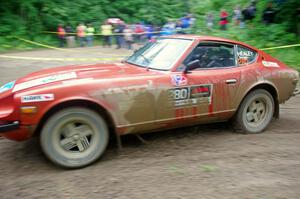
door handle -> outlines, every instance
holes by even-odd
[[[237,80],[235,79],[228,79],[224,82],[226,82],[226,84],[233,84],[237,83]]]

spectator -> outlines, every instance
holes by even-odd
[[[176,23],[176,29],[175,27],[176,34],[185,34],[185,33],[182,27],[182,21],[180,20],[179,19]]]
[[[267,7],[263,12],[263,22],[267,25],[273,23],[274,23],[275,15],[276,13],[274,9],[273,8],[272,3],[268,3]]]
[[[185,29],[189,28],[191,24],[190,21],[191,23],[190,19],[191,21],[191,16],[188,14],[181,19],[182,23],[182,28]]]
[[[213,13],[208,13],[206,17],[206,23],[208,30],[210,30],[211,31],[213,27],[214,23],[214,18],[212,14]]]
[[[175,33],[176,33],[176,24],[173,20],[169,20],[168,23],[165,24],[162,29],[161,35],[165,36],[166,35],[171,35]]]
[[[162,27],[161,32],[161,36],[165,36],[174,34],[175,29],[171,29],[173,28],[167,24],[166,24]]]
[[[84,47],[85,45],[85,36],[86,26],[82,23],[80,23],[77,27],[77,37],[79,41],[80,47]]]
[[[159,26],[155,25],[154,24],[153,29],[154,32],[152,38],[157,37],[160,35],[161,28]],[[151,38],[151,40],[152,40],[152,39]]]
[[[116,38],[117,49],[119,49],[123,47],[124,45],[124,37],[123,32],[124,34],[125,25],[123,21],[121,22],[119,22],[116,26],[114,30],[114,33],[116,33],[115,39]]]
[[[59,47],[64,47],[65,43],[65,34],[66,36],[65,30],[62,24],[59,24],[57,30],[57,34],[59,41]]]
[[[151,39],[153,36],[153,32],[154,30],[152,25],[146,25],[145,28],[147,40],[151,40]]]
[[[190,14],[188,15],[189,19],[189,28],[193,27],[194,23],[195,25],[196,19],[193,15],[194,14]]]
[[[133,36],[132,34],[133,32],[129,25],[126,25],[124,31],[124,36],[125,42],[127,49],[131,49],[130,50],[132,49],[133,40]]]
[[[103,44],[104,48],[106,46],[110,47],[111,46],[111,42],[112,30],[113,28],[111,24],[106,21],[105,24],[104,23],[101,27],[101,33],[103,37]]]
[[[221,30],[227,30],[228,19],[227,19],[229,15],[225,9],[222,9],[220,13],[220,22],[219,22]]]
[[[142,33],[143,35],[145,31],[143,25],[140,23],[139,23],[135,25],[135,29],[134,34],[135,32],[136,41],[137,43],[141,43],[142,41]]]
[[[167,24],[166,24],[170,30],[174,30],[176,28],[176,24],[174,20],[169,20]]]
[[[87,46],[93,46],[93,39],[95,31],[95,28],[91,25],[93,24],[88,24],[86,30],[86,34]]]
[[[242,11],[243,19],[244,22],[248,21],[252,22],[256,15],[256,1],[254,0],[252,0],[249,6]]]
[[[185,16],[180,19],[182,23],[182,30],[184,33],[188,33],[191,32],[191,29],[194,24],[196,20],[193,16],[192,14],[186,14]]]
[[[240,7],[238,6],[236,6],[233,12],[233,17],[234,25],[239,26],[241,22],[242,17],[242,13]]]
[[[75,47],[75,37],[76,36],[72,35],[73,31],[70,25],[68,25],[65,30],[66,32],[66,38],[67,46],[70,47]]]

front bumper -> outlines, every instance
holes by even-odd
[[[14,122],[0,125],[0,136],[2,133],[6,133],[12,131],[18,130],[20,127],[19,122],[17,121]]]
[[[33,135],[35,128],[35,126],[31,125],[22,125],[17,121],[12,122],[6,123],[0,122],[0,137],[4,137],[11,140],[18,141],[23,141],[29,139]]]
[[[34,132],[35,128],[35,123],[32,123],[28,118],[24,120],[24,115],[22,116],[18,107],[21,106],[17,103],[15,103],[15,97],[13,93],[9,92],[5,92],[0,94],[0,137],[4,137],[11,140],[20,141],[26,140],[30,138]]]

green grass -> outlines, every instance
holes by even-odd
[[[289,66],[294,68],[298,70],[300,73],[300,47],[292,47],[294,48],[281,49],[266,51],[268,53],[274,57],[278,59],[283,62]]]

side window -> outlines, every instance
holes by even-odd
[[[238,64],[241,66],[250,64],[256,61],[257,53],[254,51],[248,48],[240,46],[238,46],[237,51]]]
[[[193,66],[192,70],[200,70],[204,68],[218,68],[231,67],[237,65],[235,64],[234,45],[217,43],[202,43],[204,44],[199,44],[185,60],[182,64],[187,65],[197,60],[198,60],[197,65]]]

